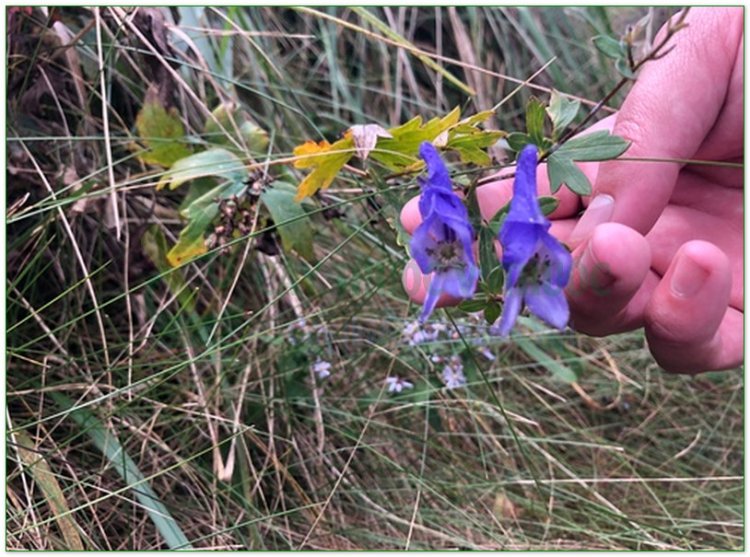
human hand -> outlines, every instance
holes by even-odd
[[[741,364],[743,349],[743,202],[742,169],[681,163],[626,160],[579,165],[594,185],[592,199],[581,199],[565,188],[555,195],[561,203],[551,216],[551,232],[572,248],[576,266],[566,293],[571,306],[572,326],[581,332],[599,336],[645,327],[649,348],[656,359],[667,371],[692,372],[730,368]],[[632,142],[625,158],[695,160],[741,163],[743,114],[742,17],[741,9],[692,9],[686,20],[689,26],[674,37],[675,48],[664,59],[646,64],[620,111],[593,128],[611,127],[614,133]],[[490,218],[511,199],[511,180],[500,180],[477,190],[483,217]],[[416,265],[410,264],[404,275],[406,289],[417,302],[424,298],[424,282]],[[414,199],[402,210],[402,223],[412,233],[421,219]],[[541,164],[538,176],[539,195],[550,195],[546,170]],[[456,300],[442,299],[441,304],[450,304]],[[588,207],[579,219],[581,207]]]

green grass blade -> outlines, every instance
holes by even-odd
[[[58,405],[70,411],[70,416],[86,434],[109,461],[118,474],[133,491],[138,501],[146,510],[155,526],[170,549],[193,549],[189,541],[175,520],[150,486],[144,476],[113,434],[107,430],[94,414],[87,409],[76,408],[74,402],[60,393],[51,392],[50,395]]]

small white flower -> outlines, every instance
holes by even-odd
[[[442,375],[443,381],[448,389],[452,389],[466,385],[466,378],[463,372],[463,366],[459,356],[451,356],[448,365],[445,366]]]
[[[332,365],[328,362],[319,358],[318,358],[315,363],[311,366],[311,370],[318,375],[319,379],[323,379],[330,376],[330,372]]]
[[[388,392],[392,392],[399,393],[404,389],[409,389],[413,388],[413,384],[408,381],[398,377],[393,377],[391,376],[386,378],[386,382],[388,386]]]

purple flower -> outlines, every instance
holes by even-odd
[[[569,321],[569,308],[563,290],[570,277],[572,262],[571,254],[549,233],[550,223],[544,216],[539,206],[536,189],[537,148],[533,145],[527,145],[518,156],[515,176],[514,191],[509,212],[500,231],[499,236],[503,251],[502,263],[506,273],[504,307],[497,332],[504,337],[510,332],[524,304],[538,317],[553,327],[563,329]]]
[[[413,388],[413,383],[398,377],[390,376],[386,378],[386,383],[388,386],[388,392],[392,392],[399,393],[404,389],[409,389]]]
[[[450,357],[449,362],[443,369],[442,378],[445,385],[448,389],[452,389],[464,386],[466,385],[466,378],[463,372],[463,365],[460,357],[455,355]]]
[[[419,208],[423,221],[415,231],[410,244],[412,255],[424,274],[433,273],[420,318],[423,323],[432,312],[441,294],[446,293],[459,298],[470,298],[474,293],[479,273],[472,250],[473,232],[468,216],[468,212],[461,200],[452,190],[451,181],[446,167],[435,147],[430,142],[423,142],[419,149],[420,157],[425,161],[428,173],[427,178],[420,180],[422,192],[419,202]]]
[[[328,362],[319,358],[317,358],[316,362],[313,364],[311,366],[312,371],[317,374],[320,379],[323,379],[331,375],[331,371],[332,365]]]

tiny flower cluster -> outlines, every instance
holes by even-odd
[[[493,329],[503,336],[507,336],[524,306],[544,321],[562,330],[569,321],[569,310],[563,290],[569,280],[572,264],[570,253],[549,232],[550,224],[541,211],[537,197],[536,171],[538,153],[535,145],[527,145],[518,155],[512,201],[499,235],[503,251],[502,265],[506,273],[503,310],[499,324]],[[459,298],[473,297],[479,275],[472,248],[475,235],[465,206],[453,191],[448,171],[434,146],[427,141],[420,146],[419,153],[427,168],[427,177],[421,180],[422,193],[419,202],[422,221],[415,231],[410,244],[412,255],[424,275],[432,274],[420,319],[423,323],[433,311],[441,295],[445,294]]]
[[[442,369],[441,378],[447,389],[452,389],[464,386],[466,382],[462,360],[460,356],[454,353],[445,356],[439,352],[451,351],[462,347],[467,343],[476,347],[477,351],[489,361],[495,360],[495,354],[485,345],[490,339],[489,328],[480,314],[473,314],[455,322],[455,329],[441,322],[421,324],[417,321],[406,323],[402,331],[402,337],[405,343],[412,347],[420,345],[432,353],[428,359]]]

